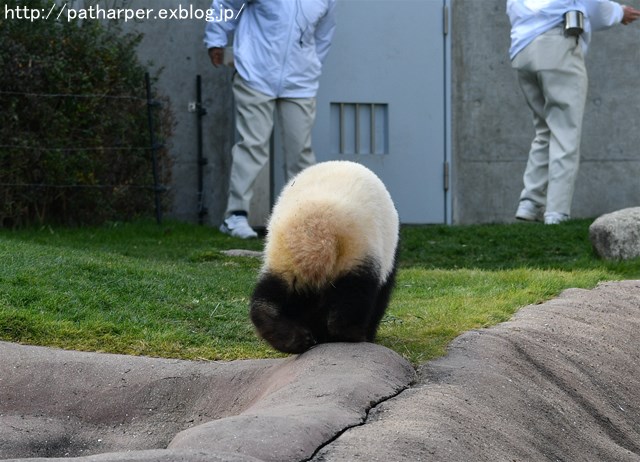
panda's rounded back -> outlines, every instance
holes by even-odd
[[[398,238],[399,218],[391,197],[383,183],[372,171],[358,163],[347,161],[330,161],[317,164],[302,171],[284,187],[273,209],[269,222],[263,271],[272,271],[282,276],[290,284],[318,286],[324,284],[349,271],[367,259],[373,259],[379,266],[382,279],[386,279],[393,268]]]

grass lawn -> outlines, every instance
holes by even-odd
[[[44,228],[15,231],[0,230],[0,340],[73,349],[193,359],[225,360],[282,356],[256,337],[248,317],[248,301],[261,262],[253,257],[225,257],[220,250],[238,248],[261,250],[262,240],[244,241],[225,236],[211,228],[174,222],[159,226],[150,220],[92,228]],[[414,226],[402,228],[400,264],[397,287],[377,340],[417,364],[443,354],[448,343],[461,332],[505,321],[523,305],[541,303],[569,287],[591,288],[603,280],[640,279],[640,259],[624,262],[602,262],[593,253],[587,235],[591,220],[574,220],[554,227],[527,223],[463,226]]]

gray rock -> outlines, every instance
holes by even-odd
[[[365,424],[348,430],[316,453],[311,462],[363,462],[412,461],[464,462],[525,461],[530,462],[563,461],[634,462],[640,461],[640,362],[637,357],[640,346],[640,281],[603,283],[594,290],[568,289],[559,297],[543,304],[524,307],[510,321],[491,328],[465,333],[451,344],[447,356],[420,366],[417,384],[371,410]]]
[[[589,234],[590,240],[596,252],[601,258],[609,260],[625,260],[640,257],[640,207],[629,208],[603,215],[594,221],[589,229]]]
[[[398,393],[415,379],[415,371],[407,361],[387,348],[369,343],[319,345],[303,354],[282,359],[217,362],[199,362],[69,351],[0,342],[0,459],[43,461],[47,460],[83,462],[210,462],[289,461],[309,459],[317,449],[345,429],[362,423],[370,407]]]
[[[234,257],[242,257],[261,258],[263,252],[244,249],[232,249],[221,251],[221,253],[227,256]]]

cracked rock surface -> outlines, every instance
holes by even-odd
[[[226,363],[180,361],[65,351],[0,343],[0,458],[89,462],[204,461],[219,462],[252,461],[521,461],[640,461],[640,281],[607,282],[592,290],[569,289],[547,303],[522,308],[510,321],[491,328],[465,333],[452,343],[447,356],[414,369],[396,353],[374,344],[326,344],[300,355],[278,360],[238,361]]]
[[[444,461],[448,462],[515,461],[640,461],[640,281],[603,283],[593,290],[569,289],[557,298],[543,304],[522,308],[511,321],[487,329],[469,332],[457,338],[450,347],[447,356],[420,366],[418,384],[372,410],[365,425],[349,430],[316,454],[313,461]]]
[[[361,424],[372,406],[406,388],[416,377],[411,365],[391,350],[370,343],[320,345],[301,355],[284,359],[223,362],[195,362],[68,351],[0,342],[0,458],[80,461],[284,461],[309,459],[317,449],[347,427]]]

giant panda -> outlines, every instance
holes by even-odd
[[[250,316],[258,334],[277,350],[287,353],[300,353],[319,343],[373,341],[380,322],[388,305],[395,280],[399,234],[399,218],[391,197],[381,180],[370,170],[358,163],[347,161],[328,161],[308,167],[289,181],[278,198],[268,222],[262,268],[250,301]]]

